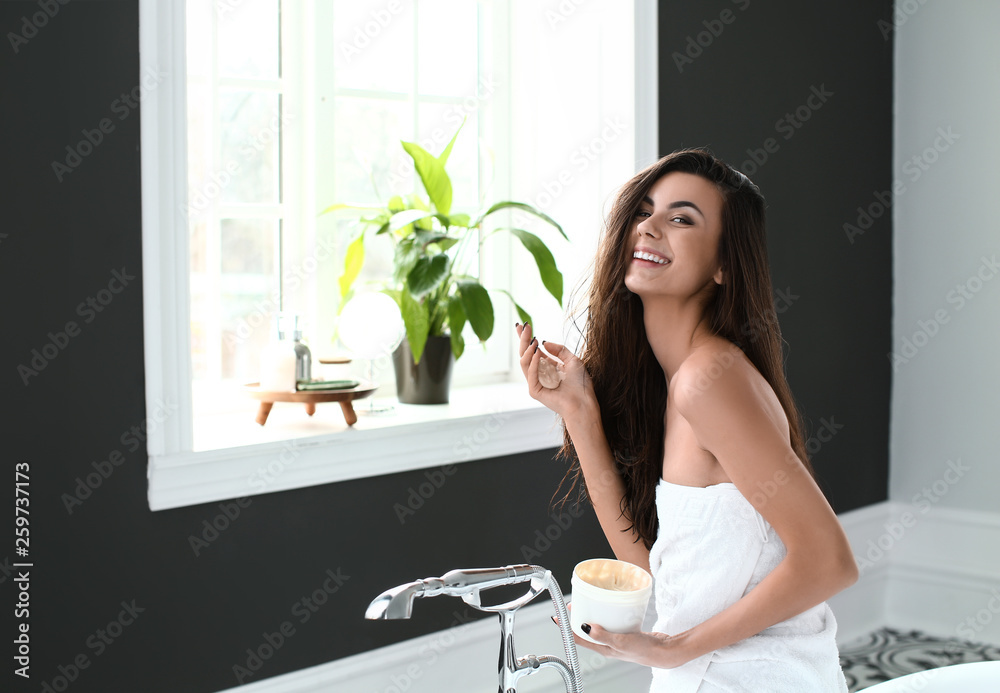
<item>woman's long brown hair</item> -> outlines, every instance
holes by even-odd
[[[658,528],[654,494],[662,474],[667,393],[666,379],[646,337],[642,301],[623,282],[629,262],[629,233],[634,233],[636,212],[652,185],[668,172],[680,171],[701,176],[715,184],[723,196],[722,229],[718,252],[725,278],[704,307],[712,331],[738,346],[772,387],[789,421],[791,447],[811,474],[812,469],[805,446],[802,419],[785,378],[780,330],[775,311],[767,252],[765,226],[765,201],[755,183],[704,149],[684,149],[668,155],[638,173],[621,188],[606,221],[595,259],[579,355],[592,379],[604,430],[617,470],[626,486],[620,510],[647,548],[652,547]],[[587,496],[579,460],[563,422],[563,444],[556,456],[572,463],[555,494],[568,478],[572,483],[561,500],[564,504],[577,486],[581,500]]]

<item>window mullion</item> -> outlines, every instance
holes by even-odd
[[[221,231],[222,217],[219,211],[219,201],[216,196],[210,203],[206,221],[206,280],[207,311],[205,331],[208,336],[206,346],[207,377],[211,381],[219,381],[222,377],[222,285],[221,270],[222,266]],[[219,102],[219,86],[220,82],[218,58],[219,32],[217,13],[213,13],[211,38],[212,42],[210,57],[210,80],[213,85],[210,112],[206,121],[210,130],[211,152],[208,171],[218,171],[222,160],[220,129],[221,108]]]
[[[494,0],[489,9],[493,18],[488,29],[491,33],[490,53],[480,52],[480,60],[484,62],[479,71],[480,80],[476,89],[484,89],[483,81],[506,86],[495,90],[483,108],[479,122],[482,136],[492,142],[495,151],[506,153],[495,158],[493,177],[493,200],[511,200],[512,160],[510,154],[513,150],[511,134],[510,96],[512,35],[509,0]],[[523,299],[514,292],[513,259],[513,241],[510,233],[496,235],[487,242],[492,243],[488,257],[489,266],[483,268],[490,278],[492,287],[509,290],[512,296]],[[492,345],[498,352],[495,360],[491,360],[492,370],[510,372],[516,367],[511,340],[500,340],[498,344]],[[503,297],[497,304],[497,320],[499,324],[512,324],[515,313],[509,299]],[[509,212],[503,212],[507,226],[511,226]]]
[[[312,54],[309,18],[313,4],[282,0],[281,5],[281,94],[280,98],[281,118],[280,156],[281,194],[280,204],[281,226],[279,281],[282,286],[282,308],[303,316],[306,337],[316,335],[313,317],[318,313],[315,304],[316,286],[314,272],[302,270],[315,245],[315,212],[310,213],[310,206],[314,205],[313,146],[311,141],[312,119],[306,115],[306,84],[308,80],[308,64]],[[283,278],[294,276],[287,284]],[[315,270],[311,262],[308,267]]]
[[[412,112],[412,131],[411,141],[417,141],[419,137],[419,67],[420,61],[419,20],[420,0],[414,0],[413,4],[412,41],[413,56],[412,61],[413,70],[410,93]],[[417,182],[418,176],[414,175],[414,194],[420,189]]]

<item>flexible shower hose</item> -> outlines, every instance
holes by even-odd
[[[568,693],[583,693],[584,689],[577,651],[570,625],[570,621],[564,597],[558,583],[550,571],[535,565],[537,569],[545,571],[545,580],[556,612],[559,620],[559,625],[566,656],[566,663],[570,670],[570,679],[568,687]]]

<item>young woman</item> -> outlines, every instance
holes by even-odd
[[[637,174],[618,193],[595,260],[580,358],[562,345],[545,341],[546,350],[564,362],[565,378],[554,390],[542,386],[537,375],[541,353],[530,325],[516,325],[521,365],[531,396],[561,416],[565,439],[559,455],[573,462],[568,475],[591,502],[616,558],[644,567],[653,575],[657,619],[651,632],[616,634],[591,623],[589,633],[601,646],[577,638],[577,644],[609,656],[653,667],[652,692],[847,692],[835,642],[836,622],[825,600],[855,582],[859,572],[850,546],[836,516],[814,480],[805,445],[802,422],[783,373],[780,330],[774,312],[765,233],[765,202],[758,188],[745,176],[702,149],[676,151]]]

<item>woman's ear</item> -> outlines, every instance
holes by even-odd
[[[721,285],[725,283],[725,274],[722,267],[720,266],[713,277],[713,279],[716,283]]]

